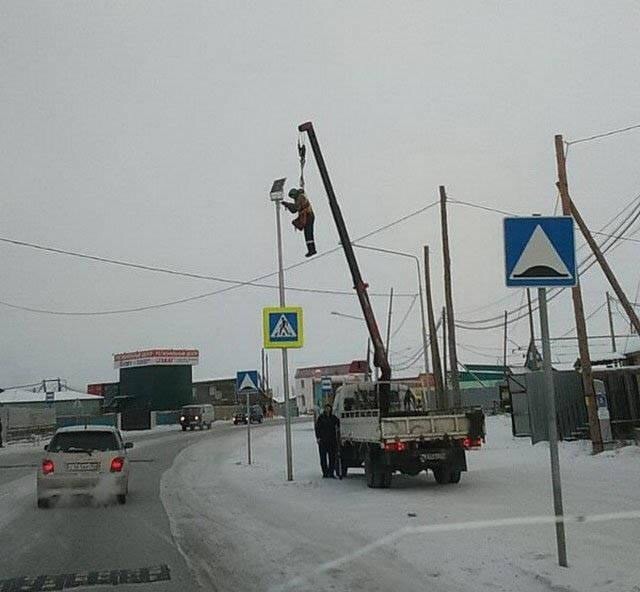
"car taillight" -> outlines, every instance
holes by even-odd
[[[407,450],[408,446],[406,442],[398,441],[391,441],[385,442],[384,449],[388,452],[402,452]]]
[[[45,476],[54,472],[55,466],[53,461],[49,459],[46,459],[42,461],[42,471]]]
[[[465,437],[462,442],[463,447],[466,449],[474,448],[478,448],[482,446],[482,438],[475,438]]]
[[[110,469],[111,472],[121,472],[124,466],[125,460],[123,457],[117,457],[113,459],[112,458]]]

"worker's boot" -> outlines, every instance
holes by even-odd
[[[306,258],[311,257],[317,253],[314,241],[307,241],[307,245],[308,251],[305,256]]]

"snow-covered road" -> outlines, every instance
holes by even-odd
[[[311,422],[293,424],[295,482],[285,482],[283,426],[253,429],[254,465],[246,466],[245,430],[219,440],[206,440],[183,451],[162,479],[161,496],[169,517],[173,534],[204,587],[219,590],[360,590],[437,591],[498,590],[584,592],[639,592],[640,588],[639,536],[640,532],[640,448],[632,447],[591,458],[585,443],[561,444],[561,460],[566,514],[580,517],[567,524],[569,569],[557,567],[556,560],[549,475],[548,446],[511,438],[508,417],[488,418],[488,441],[484,449],[468,453],[469,470],[458,485],[438,486],[431,475],[412,478],[395,475],[391,490],[368,490],[361,470],[355,470],[343,481],[321,479]]]

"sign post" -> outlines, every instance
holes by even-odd
[[[568,567],[558,446],[558,435],[552,363],[546,289],[555,286],[574,286],[577,281],[573,219],[567,216],[557,217],[532,216],[521,218],[504,218],[504,231],[506,284],[509,287],[537,287],[543,355],[543,367],[547,399],[547,413],[550,459],[558,561],[560,566]]]
[[[258,372],[254,369],[249,371],[238,371],[236,377],[236,392],[240,395],[245,393],[246,396],[247,437],[247,452],[248,464],[252,465],[251,446],[251,431],[250,398],[251,394],[259,392],[258,386],[259,382]]]

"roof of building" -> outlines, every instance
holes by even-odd
[[[309,378],[325,376],[342,376],[350,374],[366,374],[369,370],[368,365],[366,360],[355,360],[347,364],[340,364],[302,368],[297,369],[295,375],[295,379],[304,378]]]
[[[42,403],[46,402],[46,393],[42,391],[34,392],[22,389],[10,389],[0,392],[0,404],[31,403]],[[97,395],[93,395],[71,390],[54,391],[54,402],[63,401],[90,400],[102,401],[104,397]]]
[[[236,377],[224,377],[222,378],[214,378],[204,379],[192,380],[192,385],[197,385],[213,383],[230,382],[236,383]]]

